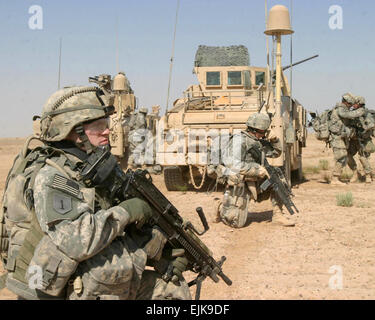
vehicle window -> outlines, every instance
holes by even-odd
[[[265,84],[265,72],[256,71],[256,80],[255,78],[256,83],[254,84],[259,85],[262,83]]]
[[[228,85],[242,85],[242,82],[241,71],[228,71]]]
[[[243,71],[244,75],[244,81],[245,89],[250,89],[251,87],[251,75],[250,71],[246,70],[247,71]]]
[[[206,72],[206,85],[210,86],[216,86],[221,85],[220,72]]]

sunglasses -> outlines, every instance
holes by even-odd
[[[90,131],[93,132],[102,132],[106,130],[109,126],[109,118],[105,117],[106,118],[102,118],[90,121],[85,123],[85,129]]]
[[[257,129],[254,128],[253,130],[258,133],[260,134],[264,134],[262,135],[266,134],[267,130],[263,130]]]

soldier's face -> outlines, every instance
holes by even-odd
[[[106,118],[102,118],[89,123],[84,124],[83,127],[86,134],[90,142],[93,146],[98,146],[107,145],[109,142],[109,135],[110,131],[108,127],[108,119]]]
[[[254,131],[254,135],[259,139],[261,139],[265,137],[266,131],[266,130],[255,129]]]

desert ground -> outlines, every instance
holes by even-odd
[[[221,279],[217,284],[209,278],[202,283],[201,299],[226,300],[283,299],[303,300],[310,299],[328,300],[343,299],[375,299],[375,233],[374,196],[375,184],[355,183],[338,186],[333,186],[327,183],[327,174],[333,163],[331,150],[325,147],[324,143],[315,139],[314,135],[309,135],[307,147],[303,149],[303,164],[305,181],[293,187],[294,201],[300,212],[295,215],[297,223],[295,227],[287,227],[275,226],[270,222],[272,217],[271,205],[269,201],[252,205],[249,213],[248,224],[242,229],[232,229],[222,223],[214,223],[216,203],[223,196],[221,191],[209,193],[202,191],[170,192],[165,189],[162,175],[153,176],[154,183],[179,210],[181,215],[192,222],[198,228],[203,228],[194,209],[199,206],[203,207],[211,228],[201,238],[212,251],[216,260],[226,255],[223,271],[234,283],[228,287]],[[5,139],[0,137],[0,194],[3,193],[6,175],[11,167],[14,158],[22,146],[24,138]],[[352,193],[352,207],[337,206],[336,195]],[[1,289],[0,299],[16,299],[17,297],[6,289]],[[191,280],[195,275],[189,271],[186,275],[187,280]],[[195,292],[195,285],[190,289],[194,298]],[[375,167],[374,154],[370,163]],[[4,272],[0,265],[0,274]]]

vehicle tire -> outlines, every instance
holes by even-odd
[[[188,187],[187,183],[184,181],[182,171],[180,167],[176,166],[170,166],[172,167],[168,167],[164,168],[164,180],[166,187],[168,191],[185,191],[189,188]]]

